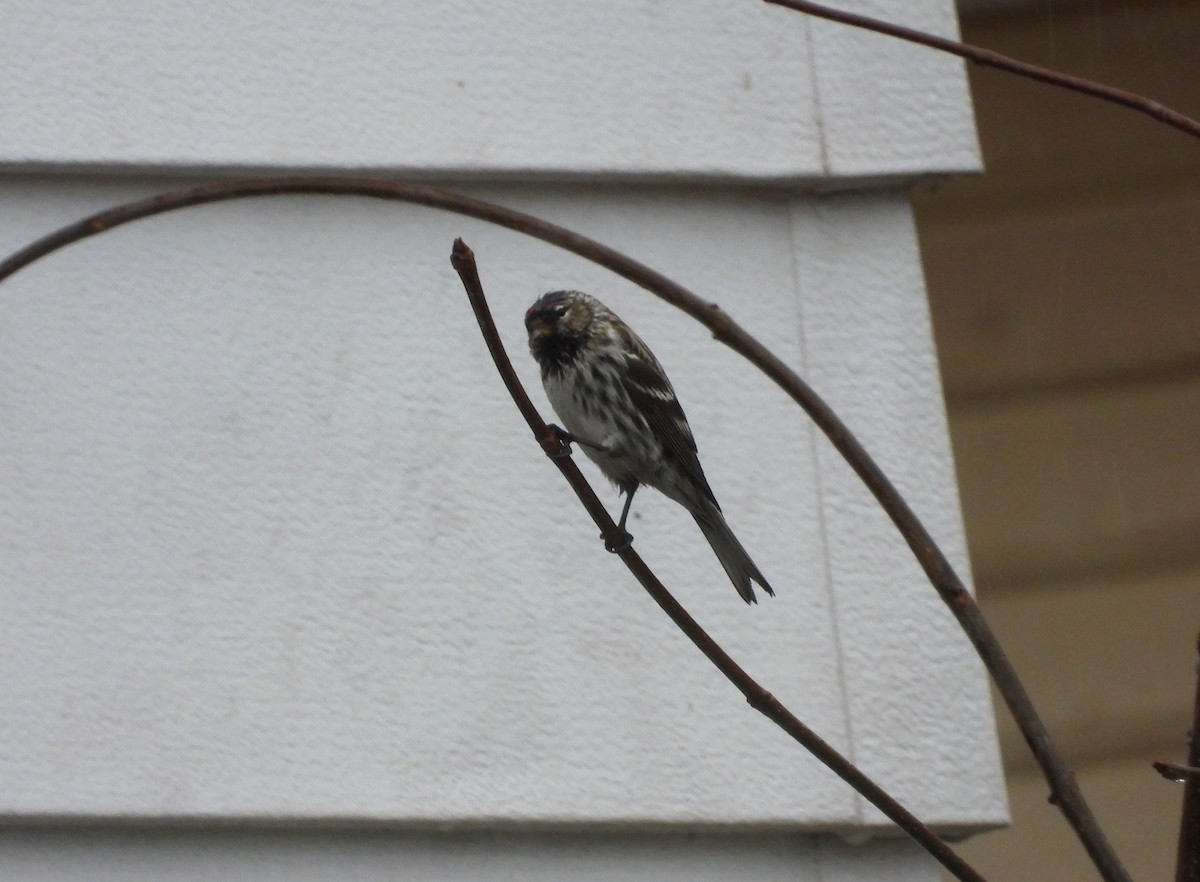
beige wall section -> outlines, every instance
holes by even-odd
[[[970,70],[987,173],[914,194],[973,563],[981,600],[1058,739],[1076,765],[1081,784],[1136,879],[1171,879],[1181,792],[1150,771],[1152,759],[1181,759],[1193,688],[1192,655],[1200,617],[1200,142],[1126,111],[993,71]],[[1200,116],[1200,3],[1033,0],[991,12],[973,3],[962,11],[965,39],[1026,59],[1142,92],[1194,116]],[[1053,806],[1013,726],[1003,718],[1001,728],[1015,827],[968,841],[963,850],[993,882],[1022,879],[1089,880],[1096,877]]]

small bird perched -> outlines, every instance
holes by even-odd
[[[542,381],[551,405],[564,424],[568,439],[579,443],[586,454],[627,497],[618,525],[623,532],[635,491],[642,484],[650,485],[690,511],[738,592],[747,603],[756,602],[752,580],[773,596],[774,592],[729,527],[702,470],[692,432],[664,370],[646,345],[623,321],[597,299],[580,291],[554,291],[541,296],[525,313],[531,355],[539,362]]]

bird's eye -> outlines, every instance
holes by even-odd
[[[553,313],[555,317],[561,318],[567,311],[567,305],[559,305],[553,309]]]

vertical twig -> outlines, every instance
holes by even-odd
[[[619,557],[660,607],[745,697],[748,703],[785,731],[907,833],[953,875],[964,882],[986,882],[983,877],[943,842],[935,833],[799,719],[747,673],[723,649],[685,610],[632,548],[570,456],[558,436],[540,417],[511,365],[492,319],[472,251],[461,239],[455,239],[450,262],[460,276],[484,338],[502,380],[540,445],[565,477],[611,547],[623,546]]]
[[[1197,642],[1196,677],[1196,692],[1194,701],[1192,726],[1188,736],[1189,749],[1186,764],[1191,770],[1184,775],[1184,789],[1177,861],[1176,882],[1200,882],[1200,774],[1196,771],[1200,766],[1200,638]]]

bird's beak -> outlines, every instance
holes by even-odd
[[[550,323],[540,316],[532,316],[527,319],[526,324],[527,329],[530,339],[537,339],[545,336],[550,333],[551,329]]]

